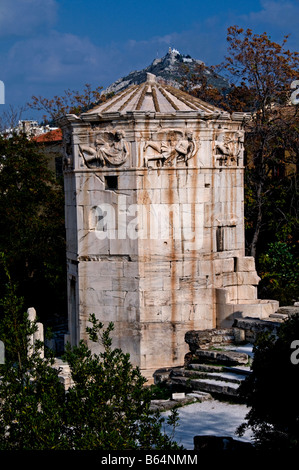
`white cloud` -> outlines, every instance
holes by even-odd
[[[286,35],[292,31],[296,33],[298,29],[299,7],[299,2],[290,0],[261,0],[261,10],[258,12],[252,12],[247,15],[243,15],[240,17],[244,23],[248,22],[248,26],[253,29],[258,28],[258,29],[262,28],[268,32],[267,29],[271,30],[275,30]]]
[[[48,27],[54,24],[57,12],[57,4],[56,0],[1,0],[0,7],[0,36],[4,37],[23,36],[27,36],[36,33],[37,29]]]
[[[59,33],[55,31],[51,31],[47,36],[38,36],[17,42],[13,45],[8,54],[8,70],[11,74],[16,73],[19,68],[27,82],[45,82],[62,81],[75,74],[83,75],[86,69],[94,66],[97,57],[98,49],[90,42],[88,38],[81,38],[73,34]]]
[[[151,63],[155,58],[164,56],[167,53],[169,46],[178,50],[183,54],[189,54],[194,58],[202,60],[209,65],[213,65],[221,61],[226,50],[226,25],[218,20],[218,24],[216,24],[214,28],[210,28],[210,24],[202,23],[195,24],[188,30],[176,32],[162,36],[155,36],[148,40],[139,41],[131,40],[119,45],[118,46],[128,61],[126,62],[139,63],[142,68]],[[212,21],[215,23],[215,19]]]
[[[33,93],[49,97],[59,93],[68,88],[81,90],[85,83],[105,87],[134,70],[139,70],[149,65],[155,58],[164,56],[170,47],[178,49],[181,53],[188,54],[197,59],[201,59],[209,65],[214,65],[222,61],[227,49],[226,37],[227,27],[236,24],[244,28],[251,28],[258,33],[266,31],[270,34],[274,41],[278,41],[285,34],[293,30],[293,44],[289,43],[294,49],[298,43],[297,23],[299,2],[288,1],[262,0],[260,12],[252,12],[245,16],[231,12],[223,17],[213,16],[192,24],[187,30],[153,37],[147,40],[136,40],[133,35],[126,41],[118,42],[112,38],[110,43],[103,44],[94,42],[88,37],[81,37],[78,33],[70,34],[51,29],[51,25],[55,18],[57,2],[53,0],[0,0],[0,31],[12,34],[23,33],[6,52],[0,50],[0,59],[3,66],[1,80],[5,81],[8,98],[21,101],[25,95],[27,101]],[[26,5],[27,9],[20,10],[18,17],[12,11],[6,25],[2,16],[4,11],[8,11],[12,3],[14,12],[20,5]]]
[[[39,94],[49,97],[59,93],[68,88],[81,90],[85,83],[91,83],[93,87],[100,86],[106,87],[119,78],[128,74],[133,70],[139,70],[149,65],[155,58],[164,56],[170,47],[178,49],[182,53],[187,54],[207,62],[209,52],[215,59],[209,59],[209,65],[221,60],[221,48],[215,46],[219,40],[219,29],[215,35],[196,28],[192,30],[160,36],[156,36],[147,41],[128,40],[122,43],[114,42],[104,46],[94,44],[89,38],[67,33],[61,33],[54,30],[32,37],[23,38],[15,42],[8,52],[1,54],[0,61],[6,65],[1,78],[5,80],[9,91],[17,88],[16,94],[12,92],[11,96],[14,100],[22,94],[27,96],[26,101],[34,94]]]

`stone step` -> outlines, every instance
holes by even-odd
[[[231,397],[238,397],[238,392],[239,384],[219,380],[211,379],[191,379],[187,377],[180,376],[172,377],[172,382],[173,384],[184,388],[188,390],[199,391],[206,392],[212,394],[223,395]]]
[[[171,372],[170,377],[172,386],[177,386],[184,390],[203,391],[212,395],[223,396],[230,398],[238,398],[238,389],[243,380],[251,373],[249,365],[251,351],[247,347],[243,347],[248,353],[248,354],[243,351],[239,351],[242,347],[232,348],[226,345],[219,349],[197,349],[193,355],[193,359],[200,362],[191,362],[186,368],[177,368]]]
[[[206,372],[210,373],[211,372],[221,373],[222,372],[232,372],[236,374],[244,375],[246,376],[250,374],[251,372],[250,366],[220,366],[205,364],[196,364],[191,363],[188,367],[190,369],[198,371]]]
[[[246,343],[246,344],[235,346],[233,347],[224,345],[222,349],[226,351],[234,351],[238,353],[244,353],[248,355],[249,359],[253,358],[253,347],[252,343]]]
[[[158,410],[161,411],[165,411],[170,410],[179,406],[182,406],[198,402],[202,402],[213,399],[209,393],[201,391],[194,391],[185,395],[185,393],[177,394],[184,396],[175,398],[174,393],[171,399],[156,399],[151,401],[150,407],[152,411]]]
[[[274,313],[269,315],[269,319],[276,321],[284,321],[288,319],[289,318],[287,314],[283,313],[276,313],[278,312]]]
[[[243,380],[251,373],[250,364],[252,353],[252,345],[250,344],[232,346],[225,343],[220,348],[198,349],[192,354],[192,362],[186,362],[185,366],[158,370],[155,376],[157,383],[166,381],[171,390],[190,393],[206,393],[216,397],[239,398],[238,393],[238,389]]]
[[[212,398],[211,394],[207,392],[205,392],[198,390],[199,391],[194,391],[189,393],[188,396],[191,396],[195,398],[199,401],[201,402],[209,400],[213,399]]]
[[[243,365],[248,364],[249,360],[248,354],[240,352],[228,350],[205,350],[197,349],[194,354],[194,357],[202,363],[207,363],[207,362],[216,364],[227,365]]]
[[[293,315],[298,315],[299,313],[299,306],[295,305],[297,306],[285,306],[279,307],[276,313],[281,314],[288,315],[286,316],[290,317]]]
[[[185,335],[185,341],[188,345],[191,352],[195,352],[197,348],[204,349],[208,349],[212,347],[219,347],[216,345],[223,344],[233,344],[235,340],[234,331],[233,329],[209,329],[207,330],[194,330],[188,331]]]
[[[210,379],[219,381],[223,381],[228,382],[234,384],[240,384],[246,377],[245,375],[235,374],[231,372],[223,372],[219,374],[215,373],[211,374],[207,374],[207,378]]]
[[[222,381],[211,379],[205,379],[203,380],[199,379],[195,379],[192,383],[194,390],[198,389],[212,394],[217,394],[238,397],[238,392],[239,384],[234,384],[230,382],[229,385],[226,381]]]
[[[199,373],[203,375],[197,377],[200,379],[206,379],[230,383],[239,384],[245,379],[245,376],[238,375],[231,373],[227,373],[223,372],[219,374],[215,373]],[[188,373],[186,376],[189,377]]]
[[[187,377],[191,379],[208,379],[229,382],[239,384],[245,379],[246,375],[237,374],[231,371],[223,371],[221,370],[217,372],[213,372],[201,371],[194,369],[183,369],[185,370],[178,371],[178,370],[171,375],[171,379],[174,377]]]
[[[236,367],[238,366],[234,366],[228,367],[230,366],[224,366],[223,369],[223,371],[229,372],[233,372],[233,373],[242,375],[246,377],[247,376],[251,374],[251,370],[250,366],[242,366]]]
[[[206,364],[201,363],[201,364],[196,363],[192,363],[188,365],[188,369],[191,369],[196,371],[212,373],[210,372],[219,372],[223,371],[223,367],[225,366]]]
[[[278,321],[275,322],[273,318],[269,320],[270,316],[269,315],[268,319],[261,319],[249,317],[235,319],[233,324],[234,328],[239,328],[245,330],[250,330],[256,333],[262,332],[266,330],[275,330],[275,329],[280,327],[280,322]]]

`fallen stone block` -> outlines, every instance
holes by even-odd
[[[201,402],[209,400],[213,399],[212,398],[211,394],[207,393],[209,392],[198,391],[194,391],[187,394],[187,397],[193,397],[197,400]]]
[[[214,344],[229,344],[234,342],[234,334],[232,329],[206,329],[204,330],[194,330],[188,331],[185,335],[185,341],[189,346],[190,352],[195,352],[198,348],[205,349]]]
[[[279,314],[289,315],[287,316],[290,317],[293,315],[298,315],[299,313],[299,306],[282,306],[284,307],[280,307],[277,311],[278,315]]]
[[[234,330],[239,329],[245,331],[245,340],[250,342],[254,342],[256,338],[259,333],[268,331],[274,333],[272,334],[277,334],[277,330],[281,325],[281,321],[275,321],[275,319],[271,320],[264,320],[256,318],[244,317],[246,318],[239,318],[234,320],[233,326]]]
[[[195,357],[202,362],[212,362],[222,364],[247,364],[249,359],[248,355],[246,353],[242,353],[233,351],[227,351],[201,350],[199,349],[195,351]]]
[[[174,393],[172,394],[172,398],[173,400],[177,400],[184,399],[185,397],[185,393],[183,392],[177,392],[179,393]]]
[[[165,400],[166,399],[160,399],[152,400],[149,408],[153,411],[157,410],[161,411],[165,411],[182,406],[206,400],[212,397],[208,394],[196,394],[191,393],[186,395],[183,393],[172,394],[175,395],[180,395],[181,397],[174,398]]]
[[[192,379],[185,377],[173,377],[172,382],[175,386],[179,386],[186,390],[199,391],[208,393],[212,395],[214,394],[220,396],[238,397],[238,390],[239,384],[229,384],[224,381],[215,380],[211,379]]]

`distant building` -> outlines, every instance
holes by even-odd
[[[40,125],[37,121],[33,120],[19,120],[17,126],[10,128],[6,129],[1,133],[8,137],[12,136],[14,134],[20,135],[21,134],[25,134],[28,138],[32,138],[58,129],[57,127],[52,127],[48,125],[43,125],[45,126]]]
[[[25,134],[27,138],[36,142],[49,158],[49,167],[56,175],[56,177],[63,177],[63,146],[62,133],[60,128],[47,125],[43,126],[34,120],[20,120],[17,126],[5,129],[1,134],[7,138],[9,138],[16,134],[18,135]]]
[[[57,128],[53,130],[34,136],[32,140],[39,144],[45,153],[49,158],[49,165],[51,169],[56,175],[56,177],[63,177],[63,145],[62,132],[60,128]]]

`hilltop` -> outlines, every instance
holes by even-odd
[[[184,80],[188,80],[188,76],[197,72],[199,66],[202,66],[203,74],[206,76],[208,84],[213,86],[220,91],[224,91],[230,88],[229,82],[224,78],[217,74],[209,67],[205,65],[203,61],[194,59],[188,55],[184,55],[175,49],[170,48],[164,57],[155,59],[149,66],[139,71],[133,71],[126,76],[119,79],[106,88],[103,92],[103,94],[117,93],[132,85],[140,84],[146,81],[147,73],[155,74],[158,79],[166,81],[176,88],[180,88]]]

